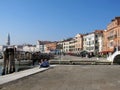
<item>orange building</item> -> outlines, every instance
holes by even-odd
[[[116,47],[120,46],[120,17],[116,17],[110,22],[112,23],[108,24],[107,29],[108,30],[104,31],[104,35],[103,42],[104,40],[103,50],[105,50],[109,52],[113,52]]]
[[[83,35],[81,34],[77,34],[75,37],[75,42],[76,40],[75,45],[75,51],[77,52],[81,52],[79,51],[83,50]]]
[[[103,53],[107,53],[108,52],[107,47],[107,36],[106,38],[107,34],[107,30],[104,30],[103,33],[103,37],[102,42],[103,40],[102,51]]]
[[[51,42],[46,44],[45,43],[47,51],[56,50],[57,44],[57,42]]]

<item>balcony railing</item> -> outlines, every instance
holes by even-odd
[[[108,37],[109,41],[111,39],[113,39],[117,37],[117,34],[109,36]]]

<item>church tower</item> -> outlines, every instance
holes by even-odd
[[[8,34],[7,41],[7,43],[5,44],[10,45],[10,34]]]

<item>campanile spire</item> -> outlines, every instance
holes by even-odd
[[[10,34],[8,32],[7,43],[5,44],[10,45]]]

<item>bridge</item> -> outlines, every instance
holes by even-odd
[[[115,51],[112,55],[111,52],[107,58],[108,61],[110,61],[115,64],[120,64],[120,51],[116,50],[118,51]]]

